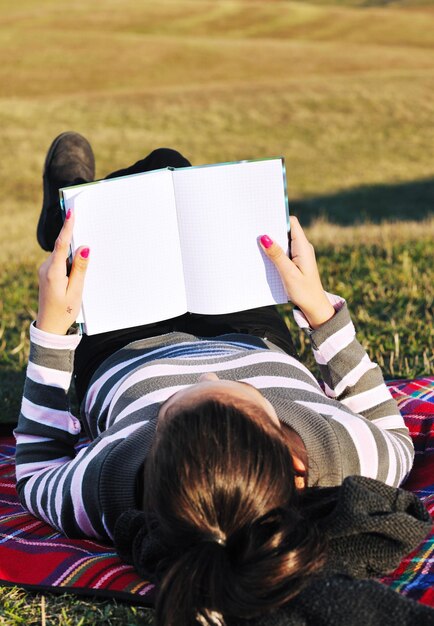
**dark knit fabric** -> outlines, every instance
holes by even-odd
[[[143,512],[138,510],[127,510],[119,518],[115,528],[115,540],[117,552],[122,560],[134,566],[136,570],[147,578],[155,578],[154,574],[157,570],[159,564],[166,555],[166,549],[160,541],[158,531],[155,526],[152,517],[148,516]],[[143,575],[146,571],[149,575]]]
[[[340,488],[321,489],[317,495],[317,503],[311,507],[311,516],[316,519],[319,526],[329,541],[327,569],[349,574],[358,578],[381,576],[395,569],[403,557],[419,544],[430,531],[432,524],[430,516],[423,504],[415,495],[407,491],[388,486],[383,483],[364,477],[353,476],[346,478]]]
[[[391,487],[373,479],[357,476],[351,476],[345,479],[341,487],[313,489],[306,492],[306,516],[321,529],[327,541],[327,561],[323,572],[311,580],[303,591],[285,608],[256,620],[242,621],[228,621],[229,626],[241,626],[247,624],[254,626],[381,626],[434,625],[434,610],[407,599],[378,582],[366,578],[383,575],[393,570],[404,556],[421,542],[431,529],[432,521],[422,502],[412,493]],[[118,519],[115,529],[115,544],[121,558],[132,564],[143,577],[154,577],[167,553],[159,538],[158,530],[144,513],[139,511],[127,511]]]
[[[390,588],[373,580],[359,580],[340,574],[335,574],[317,578],[293,601],[283,609],[255,620],[241,621],[227,620],[228,626],[276,626],[434,626],[434,610],[398,594]]]

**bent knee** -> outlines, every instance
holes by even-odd
[[[192,164],[178,151],[170,148],[163,148],[158,148],[152,151],[150,155],[153,159],[157,159],[162,164],[161,167],[187,167]]]

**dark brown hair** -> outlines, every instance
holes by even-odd
[[[211,614],[218,614],[223,625],[230,618],[251,618],[276,609],[286,603],[300,591],[309,576],[322,565],[322,543],[314,526],[303,518],[294,481],[294,471],[291,454],[282,432],[260,408],[232,406],[216,400],[206,400],[192,407],[177,410],[174,406],[159,425],[154,443],[146,462],[144,480],[145,488],[144,509],[151,512],[167,555],[160,569],[161,579],[156,605],[157,624],[167,626],[185,626],[197,623],[212,624]]]

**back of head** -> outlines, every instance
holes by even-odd
[[[212,399],[190,408],[170,413],[158,427],[155,443],[146,461],[144,481],[145,486],[144,509],[152,512],[153,523],[166,556],[160,566],[161,579],[156,608],[157,623],[166,626],[223,623],[229,618],[251,618],[282,606],[299,592],[308,577],[321,563],[322,547],[314,527],[303,520],[298,504],[291,453],[279,428],[256,408],[256,414]],[[220,621],[215,622],[214,615],[220,616]]]

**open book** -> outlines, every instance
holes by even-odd
[[[84,289],[80,319],[85,333],[90,335],[123,328],[127,328],[171,318],[185,313],[216,314],[228,313],[288,301],[279,275],[260,247],[258,237],[266,233],[287,250],[288,209],[283,158],[173,169],[169,168],[60,189],[62,207],[65,212],[72,208],[75,214],[72,252],[81,245],[89,246],[91,251]]]

